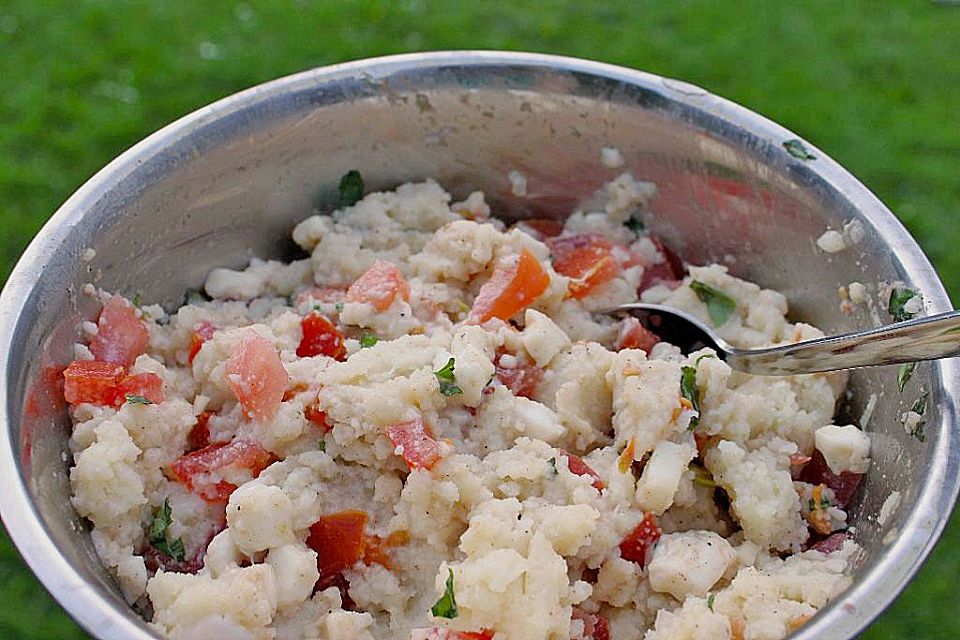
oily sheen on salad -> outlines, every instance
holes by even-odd
[[[577,212],[507,225],[495,218],[480,191],[457,203],[433,180],[363,196],[362,177],[353,171],[341,181],[342,208],[304,219],[292,236],[309,257],[287,263],[254,260],[243,270],[215,269],[175,312],[89,287],[103,306],[63,375],[73,423],[72,503],[89,524],[96,551],[127,599],[162,636],[175,639],[470,640],[773,640],[798,628],[850,583],[844,572],[859,546],[847,535],[846,508],[869,464],[869,439],[855,426],[834,424],[835,405],[845,383],[842,373],[764,379],[734,372],[708,349],[684,354],[635,321],[594,312],[639,299],[680,308],[713,325],[722,337],[740,348],[774,345],[821,336],[815,326],[788,322],[785,297],[735,277],[723,265],[687,266],[640,223],[657,189],[625,173],[606,185]]]

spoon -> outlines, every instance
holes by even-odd
[[[631,314],[663,340],[677,346],[684,354],[707,346],[714,349],[719,357],[734,369],[756,375],[794,375],[871,366],[900,364],[960,355],[960,310],[894,324],[858,332],[803,341],[781,346],[756,349],[740,349],[734,347],[717,335],[716,331],[688,313],[659,304],[631,303],[612,309],[607,312]]]

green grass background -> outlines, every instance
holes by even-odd
[[[4,280],[21,251],[55,208],[92,174],[128,146],[172,120],[214,100],[254,84],[306,68],[368,56],[421,50],[481,48],[541,51],[598,59],[692,81],[784,124],[828,152],[876,192],[906,224],[935,263],[955,301],[960,293],[960,62],[960,6],[950,1],[815,1],[787,4],[768,2],[667,2],[593,3],[582,0],[494,5],[486,2],[222,2],[2,0],[0,10],[0,280]],[[952,638],[960,609],[960,519],[956,517],[917,580],[864,637],[870,640],[901,638]],[[23,566],[4,532],[0,531],[0,639],[85,638]]]

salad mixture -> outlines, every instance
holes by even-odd
[[[180,639],[632,640],[777,639],[798,628],[850,582],[843,572],[859,547],[846,535],[846,510],[869,463],[869,440],[857,427],[832,424],[843,374],[764,378],[734,372],[709,349],[684,354],[630,317],[623,320],[594,312],[639,299],[669,305],[696,315],[739,348],[775,345],[821,336],[812,325],[787,322],[784,296],[732,276],[723,265],[686,266],[640,222],[656,188],[624,173],[563,221],[536,218],[508,227],[492,216],[480,191],[457,203],[432,180],[363,196],[362,177],[351,171],[341,182],[341,209],[302,221],[292,235],[309,257],[288,263],[254,260],[243,271],[216,269],[176,312],[87,287],[103,304],[97,323],[88,322],[63,379],[73,421],[71,481],[75,508],[91,523],[94,547],[128,599],[164,637]]]

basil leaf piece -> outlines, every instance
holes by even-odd
[[[895,322],[902,322],[913,318],[917,314],[909,311],[905,308],[908,302],[918,295],[917,291],[907,288],[894,288],[891,292],[887,310]]]
[[[431,608],[432,616],[453,619],[459,615],[454,593],[454,576],[452,569],[448,569],[449,575],[446,581],[444,594]]]
[[[694,472],[694,477],[693,479],[694,483],[710,488],[715,488],[718,486],[714,480],[711,473],[702,466],[695,464],[690,464],[689,469]]]
[[[639,216],[635,214],[630,217],[622,224],[626,227],[638,235],[640,235],[645,229],[645,224]]]
[[[154,404],[151,400],[141,395],[127,393],[125,396],[125,402],[130,404],[145,405],[149,405]]]
[[[797,139],[791,139],[782,143],[786,151],[791,155],[802,160],[812,160],[816,159],[816,156],[809,152],[801,140]]]
[[[551,476],[558,476],[557,463],[556,458],[552,456],[547,462]]]
[[[727,294],[721,290],[702,282],[694,280],[690,283],[690,287],[701,301],[707,305],[708,313],[712,323],[718,327],[722,326],[736,309],[736,302]]]
[[[914,363],[907,363],[899,366],[897,374],[897,384],[899,392],[903,392],[907,383],[912,376],[917,365],[915,361]]]
[[[361,348],[366,348],[374,346],[380,340],[373,334],[368,332],[364,332],[359,340]]]
[[[455,358],[451,357],[445,365],[440,370],[433,372],[439,381],[440,391],[444,396],[450,396],[463,393],[462,389],[456,385],[456,380],[454,371],[455,363]]]
[[[140,293],[136,293],[131,300],[131,304],[137,309],[141,309],[142,303],[141,297]]]
[[[707,605],[710,611],[714,611],[714,605],[716,594],[714,593],[710,593],[707,600]]]
[[[162,506],[155,515],[147,532],[148,539],[151,545],[158,551],[178,561],[183,561],[185,558],[185,551],[182,539],[178,539],[169,543],[167,539],[168,528],[172,523],[172,510],[169,503],[169,498],[167,498]]]
[[[344,303],[342,302],[338,302],[334,305],[337,312],[342,312],[344,308]]]
[[[355,170],[351,170],[342,176],[338,187],[340,207],[352,206],[363,197],[364,185],[363,179],[359,171]]]
[[[695,411],[699,413],[700,409],[699,402],[699,392],[696,379],[697,371],[695,367],[687,366],[683,366],[681,378],[681,395],[688,400]],[[692,418],[689,424],[688,430],[693,430],[699,425],[699,415]]]

